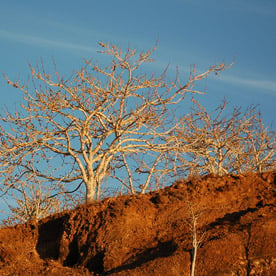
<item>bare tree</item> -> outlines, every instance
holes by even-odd
[[[3,220],[3,224],[9,225],[19,223],[24,223],[31,220],[33,221],[37,221],[53,213],[55,213],[65,209],[69,209],[74,207],[81,202],[79,193],[71,195],[71,193],[64,190],[62,183],[55,183],[55,185],[47,185],[42,178],[38,177],[34,174],[26,172],[25,177],[19,180],[4,198],[9,209],[8,219]]]
[[[191,264],[191,270],[190,275],[193,276],[195,275],[196,262],[197,258],[197,253],[204,240],[205,236],[205,232],[201,233],[199,231],[199,219],[203,212],[202,210],[196,211],[194,207],[190,201],[187,201],[189,213],[189,217],[187,221],[190,231],[192,235],[192,245]]]
[[[50,190],[44,190],[48,187],[39,182],[33,182],[29,179],[28,184],[24,183],[18,184],[11,192],[10,198],[12,198],[11,202],[7,201],[8,206],[10,211],[7,219],[2,222],[5,224],[11,224],[24,223],[31,220],[33,221],[37,221],[53,213],[59,212],[61,209],[61,200],[57,197],[51,197],[50,193],[52,189],[50,186]]]
[[[264,124],[260,113],[256,113],[254,119],[254,123],[251,124],[248,129],[245,129],[245,133],[246,143],[245,147],[244,156],[245,161],[243,164],[243,170],[246,171],[262,172],[275,169],[276,167],[276,137],[275,132],[271,130]]]
[[[189,174],[214,174],[221,175],[229,173],[239,173],[249,171],[255,171],[260,172],[275,168],[276,154],[276,140],[275,133],[264,126],[260,113],[256,111],[256,106],[251,106],[244,111],[240,108],[234,107],[231,114],[227,114],[227,104],[225,101],[217,108],[210,113],[201,105],[197,101],[193,100],[194,104],[191,112],[180,119],[178,127],[174,134],[173,144],[178,145],[179,150],[174,157],[177,171],[182,170]]]
[[[99,43],[102,48],[101,52],[112,58],[109,66],[100,66],[96,63],[86,62],[85,66],[68,78],[61,77],[57,70],[51,75],[44,70],[43,63],[35,68],[30,66],[32,79],[26,84],[22,85],[18,81],[14,82],[5,77],[9,84],[22,91],[23,95],[22,103],[19,109],[12,113],[6,109],[0,119],[0,163],[1,187],[4,192],[16,187],[18,182],[25,180],[27,175],[33,175],[50,185],[57,183],[64,186],[71,183],[75,188],[85,183],[86,202],[91,202],[100,196],[102,183],[108,179],[112,181],[119,181],[129,192],[134,193],[137,189],[133,182],[139,175],[139,169],[132,167],[131,158],[139,159],[143,155],[150,153],[149,162],[153,166],[147,172],[145,182],[141,187],[141,192],[145,191],[163,152],[167,151],[170,145],[163,137],[172,131],[175,126],[168,123],[170,108],[181,102],[187,93],[201,93],[193,87],[196,82],[207,77],[212,72],[217,73],[226,69],[225,63],[211,67],[205,72],[198,74],[193,69],[188,80],[185,84],[181,84],[178,78],[174,81],[167,81],[164,73],[160,76],[148,75],[141,72],[141,65],[152,61],[150,57],[155,49],[145,52],[139,53],[134,49],[129,49],[125,52],[113,45]],[[31,159],[35,161],[34,166],[30,166]],[[123,169],[127,178],[123,180]]]

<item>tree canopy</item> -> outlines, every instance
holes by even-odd
[[[133,184],[139,173],[146,172],[147,176],[145,182],[140,185],[140,191],[144,192],[164,153],[169,150],[171,145],[163,138],[175,128],[175,122],[169,122],[168,116],[173,106],[183,101],[187,93],[201,93],[193,87],[196,82],[208,77],[210,73],[217,73],[226,69],[225,63],[211,67],[206,71],[197,75],[194,69],[185,83],[181,82],[178,75],[175,81],[167,81],[165,72],[161,76],[150,75],[142,71],[142,65],[152,61],[151,56],[155,48],[149,51],[139,53],[134,49],[128,49],[124,52],[115,45],[99,43],[102,49],[101,53],[110,57],[111,61],[107,67],[86,61],[85,66],[66,79],[57,71],[52,74],[45,71],[43,63],[35,68],[30,65],[31,81],[26,84],[12,81],[6,76],[8,83],[23,92],[23,99],[20,109],[13,112],[6,109],[0,119],[1,153],[0,160],[1,188],[4,192],[10,189],[17,188],[17,183],[27,180],[30,175],[48,181],[48,185],[64,185],[71,184],[75,189],[84,182],[86,193],[86,201],[89,202],[100,196],[102,183],[111,178],[119,182],[128,192],[135,193],[138,188]],[[143,155],[143,160],[139,165],[148,169],[131,167],[130,159],[139,160]],[[125,171],[126,178],[122,178],[122,170]]]

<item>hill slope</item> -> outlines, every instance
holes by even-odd
[[[0,275],[161,275],[190,275],[192,249],[191,212],[198,215],[197,237],[202,239],[202,245],[198,252],[195,275],[276,275],[276,207],[275,203],[276,185],[276,172],[269,173],[219,177],[211,176],[178,182],[162,190],[142,195],[111,198],[88,205],[79,206],[74,210],[57,214],[42,220],[37,224],[31,223],[0,229]]]

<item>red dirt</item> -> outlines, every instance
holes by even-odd
[[[42,220],[38,223],[31,223],[0,229],[0,275],[140,275],[164,275],[168,276],[183,275],[190,275],[192,244],[192,234],[188,223],[191,216],[189,206],[193,206],[194,211],[200,212],[198,231],[199,238],[205,233],[201,248],[198,252],[196,267],[196,276],[235,275],[276,275],[276,207],[275,203],[276,187],[276,172],[258,174],[250,174],[238,176],[229,175],[222,177],[209,176],[178,182],[171,186],[159,191],[141,195],[110,198],[93,204],[78,206],[76,209],[51,216]]]

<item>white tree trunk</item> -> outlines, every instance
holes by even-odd
[[[89,180],[86,184],[86,203],[90,203],[94,201],[95,200],[96,186],[96,181],[93,179]]]
[[[198,245],[196,244],[193,245],[192,254],[192,265],[191,272],[191,276],[194,276],[195,274],[196,259],[197,257],[197,249]]]

